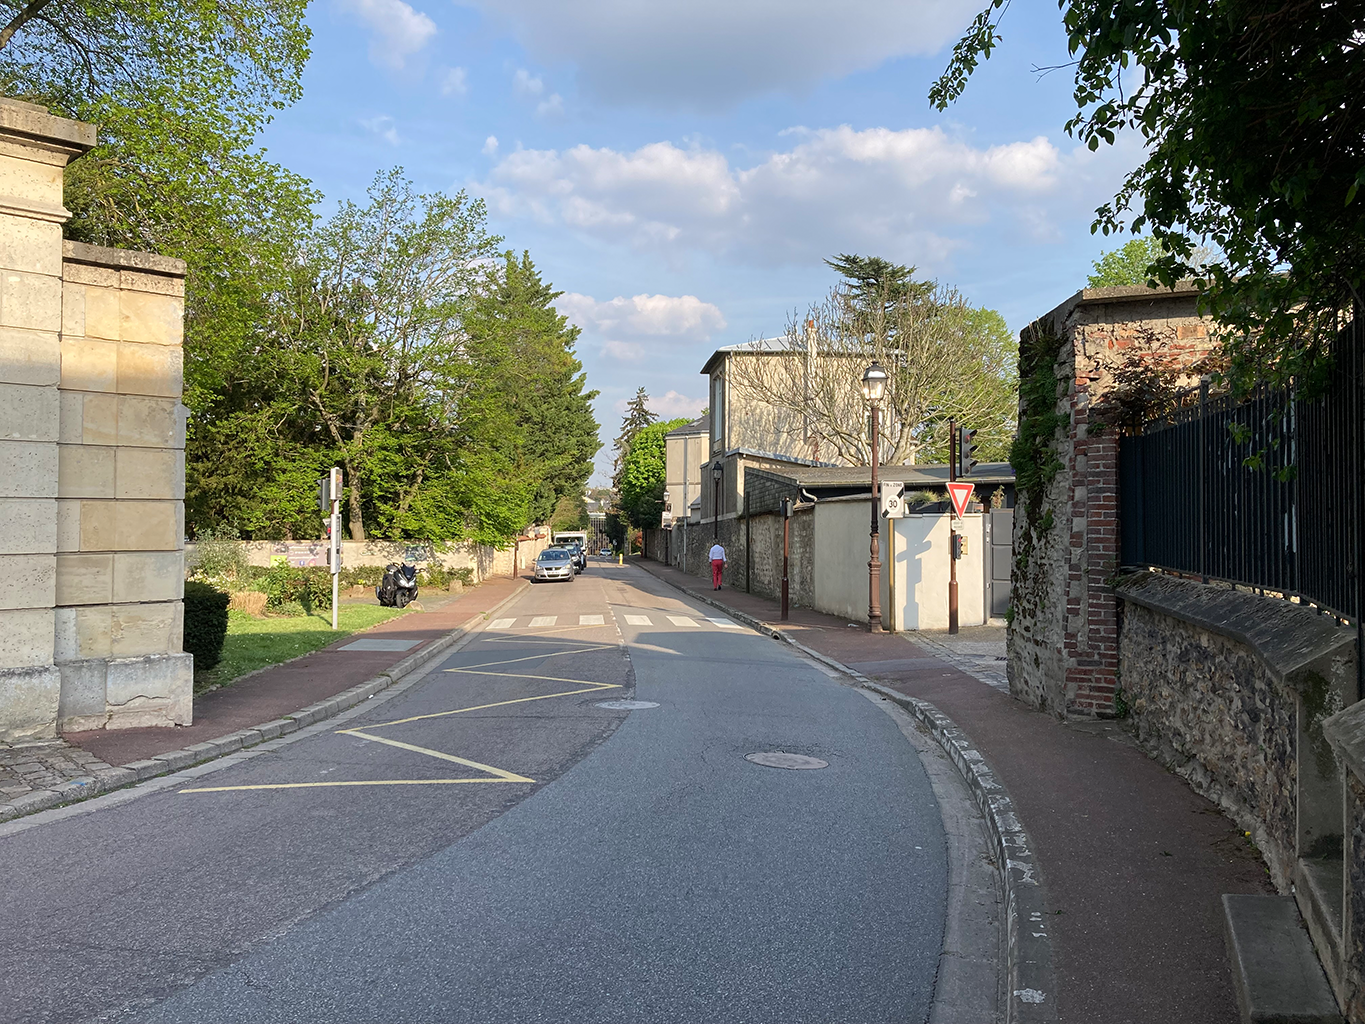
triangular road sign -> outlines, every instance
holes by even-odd
[[[974,485],[970,483],[957,481],[948,483],[947,485],[956,515],[960,518],[965,516],[968,503],[973,493]]]

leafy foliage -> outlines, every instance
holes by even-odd
[[[195,672],[213,669],[220,661],[228,626],[228,613],[229,595],[205,583],[191,581],[184,584],[184,614],[183,649],[194,656]]]
[[[632,439],[620,475],[620,510],[631,525],[638,528],[658,528],[661,524],[666,482],[666,447],[665,436],[668,432],[686,424],[690,421],[686,417],[654,423],[637,431]]]
[[[1365,36],[1356,0],[1206,0],[1059,0],[1074,66],[1076,112],[1065,127],[1093,150],[1127,130],[1140,133],[1148,153],[1111,202],[1098,209],[1092,231],[1147,230],[1164,249],[1151,271],[1166,286],[1191,275],[1204,284],[1207,308],[1229,327],[1230,373],[1243,386],[1257,379],[1320,376],[1345,307],[1361,301],[1365,283],[1365,123]],[[998,25],[1009,0],[991,0],[956,46],[949,66],[929,94],[931,102],[942,110],[963,92],[968,77],[1000,40]],[[1217,261],[1198,259],[1197,241],[1223,254]]]
[[[1145,286],[1149,280],[1148,268],[1165,253],[1160,244],[1153,238],[1144,236],[1131,239],[1118,248],[1104,253],[1099,260],[1093,263],[1094,272],[1087,279],[1087,286],[1093,288],[1120,286]]]

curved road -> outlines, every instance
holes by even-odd
[[[689,603],[640,572],[594,562],[574,583],[537,586],[413,686],[250,759],[135,798],[96,800],[89,810],[0,837],[0,858],[10,882],[0,896],[0,956],[11,969],[0,995],[0,1018],[7,1021],[296,1022],[926,1021],[943,937],[946,852],[938,809],[918,757],[888,715],[789,649]],[[818,770],[788,770],[751,763],[744,755],[775,750],[828,761]],[[633,711],[598,706],[622,699],[658,704]]]

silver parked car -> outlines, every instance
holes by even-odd
[[[535,561],[534,581],[549,580],[567,580],[572,582],[576,573],[572,552],[562,548],[547,548],[538,555]]]

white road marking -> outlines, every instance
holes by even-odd
[[[580,626],[599,626],[604,625],[604,617],[601,615],[580,615],[579,620]]]
[[[500,618],[491,622],[489,628],[494,629],[504,629],[511,628],[516,622],[516,618]]]
[[[727,629],[743,629],[744,627],[728,619],[715,617],[707,617],[707,621],[720,628]]]
[[[635,626],[651,626],[652,622],[648,616],[627,614],[624,617],[627,624]]]
[[[690,617],[682,616],[673,616],[671,615],[667,617],[675,626],[686,627],[699,627],[699,624]]]
[[[540,627],[550,627],[556,625],[557,620],[557,616],[538,616],[532,618],[529,623],[529,627],[533,628]]]

